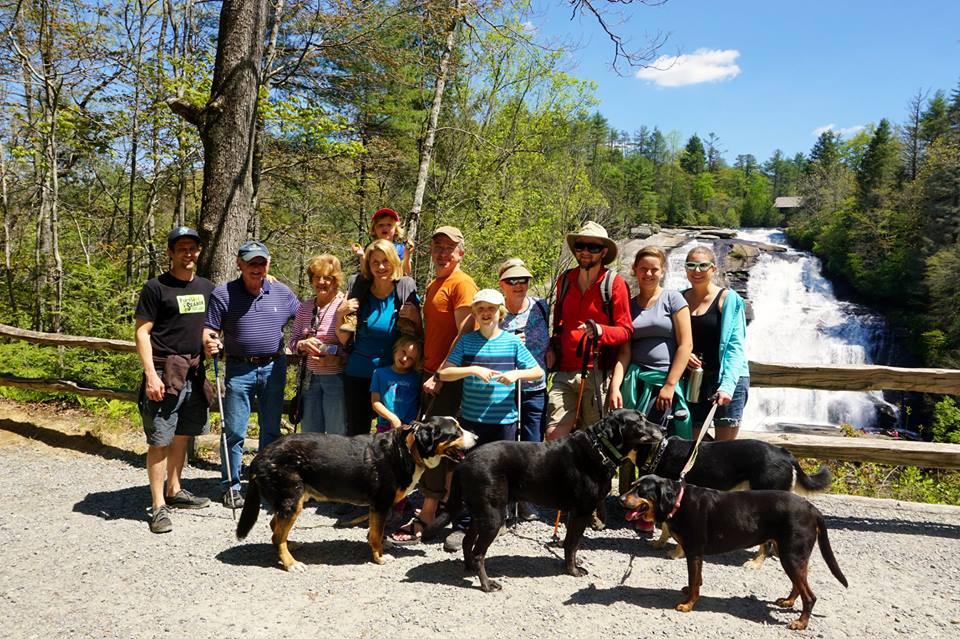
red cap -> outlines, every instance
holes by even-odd
[[[375,213],[372,218],[374,221],[380,217],[387,216],[391,217],[398,222],[400,221],[400,217],[397,212],[390,208],[379,208]]]

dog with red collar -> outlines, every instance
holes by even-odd
[[[805,499],[787,491],[768,490],[723,492],[653,475],[644,475],[620,499],[621,504],[628,510],[627,520],[669,522],[670,534],[685,551],[688,570],[688,585],[682,591],[685,598],[674,607],[678,611],[689,612],[698,600],[701,586],[703,557],[772,542],[776,547],[784,570],[792,582],[792,589],[787,597],[775,600],[778,606],[789,608],[793,606],[798,595],[802,601],[802,615],[788,625],[791,630],[806,629],[816,598],[808,582],[808,564],[814,545],[819,544],[823,559],[834,576],[844,587],[848,584],[832,552],[823,516],[815,506]]]

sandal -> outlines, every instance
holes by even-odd
[[[388,536],[389,541],[393,544],[399,546],[412,545],[420,543],[423,531],[427,525],[422,521],[418,515],[414,515],[410,520]],[[419,524],[420,530],[416,530]]]

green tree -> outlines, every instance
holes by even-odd
[[[900,150],[897,141],[893,136],[889,122],[885,119],[881,119],[874,132],[859,164],[856,175],[861,205],[865,208],[870,208],[879,205],[883,191],[891,187],[898,168]]]
[[[704,171],[706,166],[706,153],[702,142],[698,136],[695,134],[690,137],[680,158],[680,167],[687,173],[693,175],[698,175]]]

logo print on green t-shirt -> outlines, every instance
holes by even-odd
[[[181,314],[187,314],[202,313],[206,312],[204,295],[200,294],[192,294],[188,295],[181,295],[177,296],[178,307]]]

